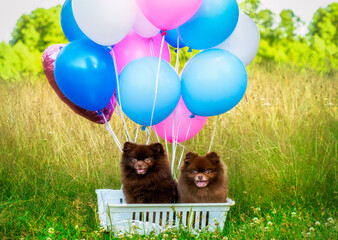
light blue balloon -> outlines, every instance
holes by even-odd
[[[177,31],[178,31],[177,29],[173,29],[165,32],[168,33],[165,36],[165,40],[168,41],[166,42],[172,46],[172,47],[177,48],[177,43],[178,35]],[[186,46],[179,37],[179,48],[184,48]]]
[[[178,75],[171,65],[165,61],[161,60],[157,94],[154,113],[152,123],[151,118],[154,102],[157,71],[159,58],[153,57],[144,57],[135,60],[129,63],[124,67],[119,76],[119,85],[117,95],[117,99],[121,106],[124,113],[133,121],[141,125],[146,126],[154,125],[162,121],[168,117],[175,108],[180,98],[180,80]]]
[[[81,30],[77,24],[73,14],[72,5],[72,0],[66,0],[62,7],[61,12],[60,18],[61,26],[65,36],[70,42],[79,39],[89,39]]]
[[[183,99],[188,109],[194,114],[201,116],[213,116],[225,113],[237,105],[244,96],[247,86],[247,75],[246,70],[242,62],[234,55],[226,50],[216,49],[209,49],[211,50],[206,50],[194,56],[186,65],[182,72],[181,90]]]
[[[66,97],[75,104],[83,108],[91,111],[95,111],[103,109],[108,104],[112,97],[116,87],[116,79],[114,62],[109,52],[102,46],[96,44],[89,40],[82,39],[69,42],[59,53],[55,61],[54,72],[57,85]]]
[[[183,42],[189,47],[193,49],[206,49],[214,47],[220,44],[226,40],[231,34],[234,30],[237,24],[239,16],[239,9],[236,0],[204,0],[201,5],[199,9],[192,18],[178,28],[179,33]]]

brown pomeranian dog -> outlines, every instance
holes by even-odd
[[[200,156],[195,153],[191,152],[187,153],[183,162],[180,167],[180,175],[178,181],[178,187],[179,203],[209,203],[226,202],[228,194],[228,178],[226,174],[226,166],[220,161],[220,157],[214,152],[210,152],[204,156]]]
[[[129,142],[125,142],[123,149],[123,152],[120,167],[121,165],[121,177],[123,185],[123,192],[127,203],[170,203],[174,202],[177,196],[177,185],[172,176],[168,160],[163,147],[161,143],[156,143],[149,145],[140,145]]]

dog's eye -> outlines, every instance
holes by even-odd
[[[150,163],[151,161],[151,159],[149,158],[147,158],[143,161],[146,163]]]
[[[132,159],[132,163],[136,163],[137,161],[137,159]]]
[[[213,173],[212,172],[212,170],[208,170],[204,173],[209,174]]]
[[[198,171],[194,170],[189,171],[193,174],[197,174],[197,172]]]

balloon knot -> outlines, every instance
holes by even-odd
[[[190,118],[194,119],[196,116],[197,115],[194,114],[190,115]]]
[[[189,48],[188,51],[189,52],[191,53],[192,52],[192,48]]]
[[[100,111],[97,111],[97,114],[100,116],[103,114],[102,111],[98,110]]]
[[[162,32],[162,36],[168,35],[167,34],[167,33],[164,29]]]
[[[141,127],[142,131],[145,131],[147,127],[145,126],[143,126]]]

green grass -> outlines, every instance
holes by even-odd
[[[214,233],[202,232],[199,239],[274,239],[337,239],[336,222],[337,190],[337,139],[338,135],[336,78],[316,75],[310,71],[298,71],[282,67],[253,65],[248,69],[249,83],[246,96],[236,108],[220,117],[212,149],[218,153],[227,165],[230,182],[229,196],[237,203],[231,209],[223,232]],[[121,185],[119,163],[120,153],[112,138],[102,125],[92,123],[74,113],[58,99],[45,79],[39,84],[18,83],[10,84],[0,81],[0,239],[45,239],[49,237],[56,239],[86,239],[115,238],[112,234],[101,232],[98,222],[95,189],[104,188],[118,189]],[[211,136],[217,117],[210,118],[204,129],[195,137],[184,144],[188,149],[203,154],[208,150]],[[149,236],[158,239],[187,239],[192,238],[190,232],[184,229],[170,230],[157,236]],[[121,120],[115,115],[110,123],[122,143],[125,140]],[[133,137],[135,133],[135,125],[127,120],[128,129]],[[146,139],[145,132],[140,132],[138,143],[144,143]],[[126,239],[142,239],[137,235],[122,237]],[[183,149],[179,146],[176,160]],[[152,133],[152,141],[156,141],[156,136]]]

